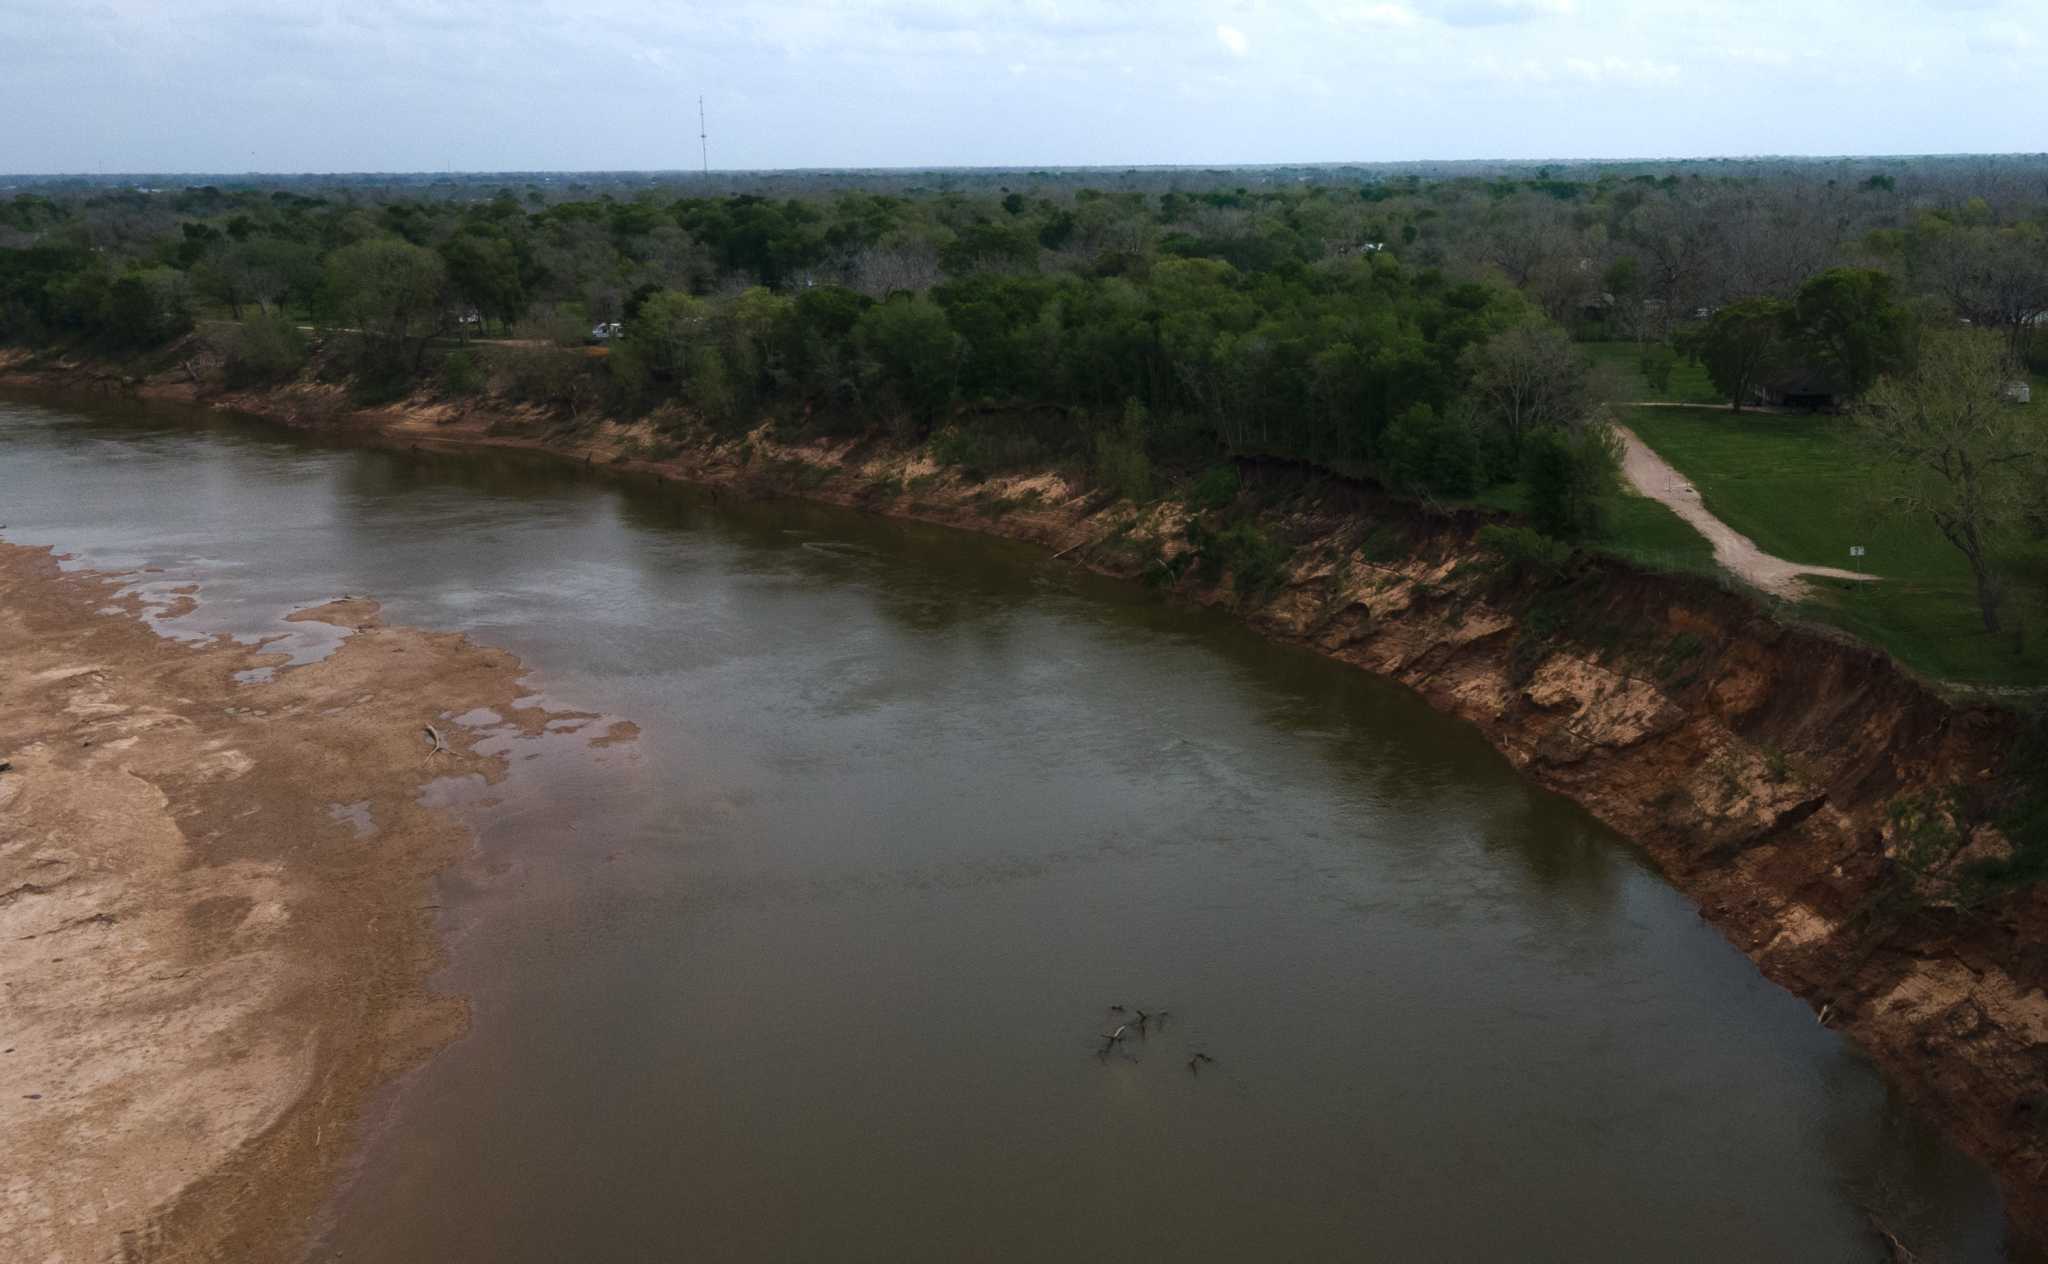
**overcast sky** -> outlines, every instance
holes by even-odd
[[[2048,147],[2048,0],[953,0],[0,0],[0,172],[295,171],[675,168],[698,164],[696,96],[707,98],[713,167],[1121,164],[2013,151]]]

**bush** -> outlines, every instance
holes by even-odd
[[[1660,395],[1668,392],[1678,359],[1676,352],[1670,346],[1660,343],[1643,348],[1638,359],[1638,367],[1647,384]]]
[[[1510,574],[1518,578],[1534,575],[1555,579],[1565,574],[1575,550],[1570,544],[1527,527],[1491,524],[1482,528],[1477,539],[1480,546],[1497,555]]]
[[[1242,483],[1238,471],[1234,465],[1216,465],[1205,470],[1192,486],[1186,498],[1190,507],[1197,512],[1225,509],[1235,502]]]
[[[1397,417],[1383,435],[1383,466],[1390,483],[1402,490],[1458,496],[1472,495],[1480,485],[1483,461],[1478,437],[1470,426],[1457,419],[1441,417],[1428,404],[1417,404]]]
[[[1598,423],[1568,429],[1552,427],[1537,431],[1524,440],[1523,475],[1527,489],[1526,511],[1539,531],[1561,539],[1581,539],[1599,535],[1605,525],[1608,504],[1620,487],[1620,447],[1610,428]]]
[[[2028,331],[2022,338],[2019,350],[2020,359],[2033,374],[2048,375],[2048,332],[2035,328]]]
[[[578,350],[551,347],[504,348],[493,355],[492,364],[508,398],[514,401],[574,410],[592,401],[596,393],[597,381],[591,370],[592,361]]]
[[[236,387],[283,381],[296,376],[307,364],[308,352],[306,340],[294,322],[280,313],[255,315],[239,327],[226,350],[225,368],[228,384]]]
[[[990,424],[969,422],[948,426],[935,435],[930,445],[931,456],[939,463],[960,468],[969,479],[979,481],[995,473],[1010,469],[1043,467],[1053,459],[1050,449],[1037,435],[1029,432],[1000,428]]]
[[[1185,535],[1197,558],[1197,577],[1211,584],[1229,572],[1235,589],[1241,595],[1264,593],[1278,586],[1285,574],[1285,564],[1291,552],[1285,545],[1268,537],[1251,520],[1241,520],[1213,532],[1197,518],[1187,524]]]
[[[115,280],[106,293],[104,333],[109,341],[120,347],[137,349],[157,346],[192,329],[186,278],[172,268],[159,266],[130,272]]]
[[[706,345],[693,348],[689,358],[689,377],[686,393],[689,400],[705,418],[715,424],[728,423],[742,418],[743,409],[724,358],[718,347]]]
[[[1150,501],[1153,493],[1152,468],[1146,449],[1146,409],[1134,399],[1127,401],[1121,421],[1116,427],[1098,432],[1095,438],[1094,474],[1100,483],[1120,497],[1137,502]]]
[[[481,393],[487,384],[486,373],[476,354],[468,350],[458,350],[446,355],[440,367],[442,388],[451,395],[469,396]]]

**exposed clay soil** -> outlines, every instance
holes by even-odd
[[[1187,599],[1229,607],[1264,632],[1406,684],[1439,708],[1469,720],[1530,777],[1575,799],[1642,847],[1736,946],[1870,1054],[1894,1086],[2000,1177],[2016,1227],[2039,1248],[2048,1239],[2048,893],[2036,888],[1960,908],[1951,880],[1968,859],[2002,853],[2010,844],[1970,819],[1919,880],[1910,881],[1889,810],[1910,796],[1954,793],[1981,804],[2009,773],[2017,721],[2005,710],[1945,700],[1880,653],[1827,630],[1782,624],[1751,600],[1703,582],[1594,564],[1566,589],[1508,580],[1474,544],[1475,521],[1424,515],[1363,490],[1286,468],[1248,469],[1266,505],[1261,526],[1295,550],[1286,575],[1272,590],[1240,595],[1230,578],[1178,567],[1185,511],[1171,505],[1139,510],[1046,473],[972,480],[887,444],[850,440],[779,441],[767,425],[741,438],[712,436],[679,417],[574,423],[517,408],[419,399],[377,410],[351,411],[334,387],[305,384],[261,394],[210,392],[179,378],[109,387],[239,409],[307,428],[403,447],[534,449],[593,466],[758,495],[790,495],[1037,542],[1070,560],[1116,576],[1166,572]],[[69,369],[15,375],[20,382],[66,384]]]
[[[61,570],[49,552],[0,543],[0,757],[12,765],[0,775],[0,1206],[0,1260],[275,1260],[295,1257],[352,1146],[364,1095],[462,1031],[466,1006],[423,986],[439,955],[429,878],[471,844],[467,828],[420,805],[420,789],[437,776],[500,777],[502,761],[477,755],[449,716],[487,706],[531,732],[550,716],[519,707],[518,661],[458,636],[382,626],[374,601],[339,602],[297,614],[352,630],[327,659],[238,685],[235,672],[280,664],[286,656],[222,639],[194,646],[164,639],[112,596],[113,579]],[[437,727],[451,749],[430,755],[425,725]],[[132,613],[99,613],[113,600]]]

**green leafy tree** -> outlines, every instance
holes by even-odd
[[[688,380],[698,349],[712,345],[715,340],[708,304],[678,290],[662,290],[644,298],[632,323],[625,330],[626,345],[641,368],[656,381],[680,384]]]
[[[1877,458],[1885,481],[1881,495],[1897,511],[1927,517],[1966,560],[1973,577],[1982,626],[1991,633],[2000,630],[2004,590],[1999,554],[2002,541],[2022,520],[2028,497],[2048,472],[2048,434],[2003,395],[2013,369],[1999,337],[1986,331],[1947,331],[1927,337],[1912,370],[1880,380],[1854,415],[1855,430]]]
[[[898,406],[927,422],[951,402],[959,368],[959,344],[943,309],[927,297],[900,295],[867,310],[859,319],[854,334],[880,386],[891,395]]]
[[[1850,398],[1861,396],[1883,375],[1903,367],[1909,357],[1910,314],[1895,298],[1896,284],[1889,274],[1867,269],[1834,268],[1812,277],[1799,289],[1788,316],[1790,340],[1798,357],[1823,373],[1837,393]]]
[[[1621,446],[1611,427],[1601,423],[1569,427],[1546,427],[1527,436],[1522,448],[1522,472],[1526,488],[1526,510],[1537,529],[1558,539],[1582,539],[1602,534],[1613,498],[1620,489]]]
[[[1419,403],[1404,411],[1387,429],[1382,440],[1384,455],[1382,463],[1392,484],[1398,488],[1457,496],[1471,495],[1480,487],[1483,454],[1476,433],[1460,418],[1439,416],[1429,404]]]
[[[1761,298],[1731,304],[1717,310],[1689,340],[1690,353],[1702,364],[1715,388],[1729,399],[1734,410],[1740,411],[1773,372],[1782,366],[1786,357],[1786,328],[1790,319],[1790,306],[1780,300]]]
[[[116,345],[137,348],[157,346],[192,329],[187,277],[175,269],[163,266],[132,271],[116,279],[107,291],[104,335]]]
[[[445,317],[444,293],[447,279],[443,261],[434,251],[390,237],[367,239],[335,250],[327,260],[327,286],[333,313],[341,323],[358,331],[372,355],[388,362],[410,361],[416,368],[430,339],[443,328]]]
[[[494,318],[507,329],[524,314],[527,301],[517,252],[509,239],[468,232],[455,236],[440,247],[451,289],[486,322]]]

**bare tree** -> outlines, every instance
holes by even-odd
[[[1705,302],[1716,283],[1714,268],[1718,250],[1719,228],[1713,208],[1701,198],[1673,195],[1646,200],[1628,219],[1628,239],[1639,249],[1646,291],[1667,330],[1672,322],[1689,318],[1694,310]]]
[[[1519,454],[1524,437],[1536,430],[1553,427],[1572,429],[1591,418],[1598,406],[1592,375],[1566,334],[1555,326],[1526,324],[1511,328],[1468,352],[1473,405],[1480,417],[1504,429],[1511,448]]]
[[[1918,243],[1917,268],[1926,284],[1954,307],[1956,314],[1977,325],[2003,332],[2009,349],[2016,353],[2028,331],[2048,314],[2048,235],[2034,225],[2002,229],[1943,226],[1924,235]]]
[[[846,268],[849,287],[871,297],[881,298],[898,291],[921,293],[944,279],[937,247],[924,238],[897,234],[855,254]]]

